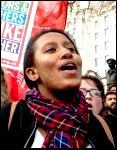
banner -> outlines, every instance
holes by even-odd
[[[66,25],[67,13],[68,1],[38,1],[37,9],[35,17],[33,26],[32,31],[32,36],[37,32],[44,28],[53,28],[53,27],[55,28],[62,29],[64,30]]]
[[[27,90],[28,90],[28,86],[26,84],[24,79],[23,72],[21,71],[11,69],[7,68],[6,71],[6,77],[8,88],[9,95],[11,100],[14,101],[16,101],[24,98],[24,95]]]
[[[66,25],[67,13],[68,1],[1,1],[1,65],[6,68],[7,77],[7,81],[11,99],[14,101],[21,99],[19,98],[24,98],[24,94],[27,89],[28,91],[28,87],[27,87],[23,77],[22,67],[23,65],[23,58],[27,42],[29,38],[33,36],[40,31],[45,28],[56,28],[64,30]]]
[[[32,27],[28,25],[30,24],[32,18],[30,17],[32,14],[34,19],[35,14],[33,10],[34,5],[34,1],[27,1],[29,2],[23,1],[1,1],[1,60],[2,66],[9,68],[15,69],[16,70],[20,70],[22,69],[20,65],[22,55],[23,51],[25,48],[26,43],[28,39],[27,40],[27,36],[30,37],[30,34],[28,34],[32,31],[28,30]],[[34,20],[33,18],[32,23]],[[33,23],[32,24],[33,26]]]

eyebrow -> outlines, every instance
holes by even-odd
[[[55,42],[49,42],[45,44],[42,46],[42,49],[47,46],[50,45],[57,45],[57,43]]]
[[[81,88],[79,89],[90,90],[96,90],[101,91],[98,89],[89,89],[85,88]]]
[[[47,46],[51,45],[55,45],[56,47],[57,43],[58,42],[52,42],[54,41],[50,42],[49,42],[42,46],[42,49]],[[63,46],[69,45],[69,44],[73,46],[75,48],[73,44],[69,41],[65,41],[61,44],[63,44]]]
[[[69,44],[71,44],[74,48],[74,46],[70,41],[66,41],[64,42],[63,43],[64,47],[65,46]]]

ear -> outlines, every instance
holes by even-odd
[[[107,107],[106,102],[104,102],[104,106]]]
[[[26,69],[26,74],[28,78],[32,81],[37,81],[35,80],[39,79],[39,76],[36,69],[33,67],[29,68]]]

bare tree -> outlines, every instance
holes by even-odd
[[[89,17],[93,17],[101,15],[108,11],[112,10],[116,8],[116,1],[68,1],[70,12],[73,12],[74,11],[77,16],[79,13],[85,13],[87,10],[89,13]],[[81,3],[87,3],[87,7],[83,8],[81,7]],[[75,8],[78,7],[76,8],[78,9],[73,9]],[[76,7],[74,7],[75,5]]]

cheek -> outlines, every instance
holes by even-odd
[[[39,70],[43,72],[46,70],[47,71],[48,69],[48,71],[52,68],[53,68],[54,65],[55,67],[55,63],[56,62],[52,61],[52,59],[48,58],[44,58],[46,59],[38,60],[36,64],[37,64],[38,71]]]
[[[106,103],[107,106],[110,106],[111,104],[110,100],[109,102],[108,100]]]
[[[102,106],[102,99],[101,98],[99,99],[94,99],[93,102],[95,105],[95,106],[99,107],[97,106]]]
[[[80,66],[82,66],[82,60],[80,56],[78,54],[76,57],[77,64]]]
[[[82,72],[82,60],[80,56],[78,54],[75,58],[76,62],[77,62],[78,68],[81,74]]]
[[[55,63],[53,61],[47,60],[42,60],[38,61],[38,63],[37,70],[41,80],[45,80],[49,81],[51,77],[52,78],[53,78],[54,70]]]

